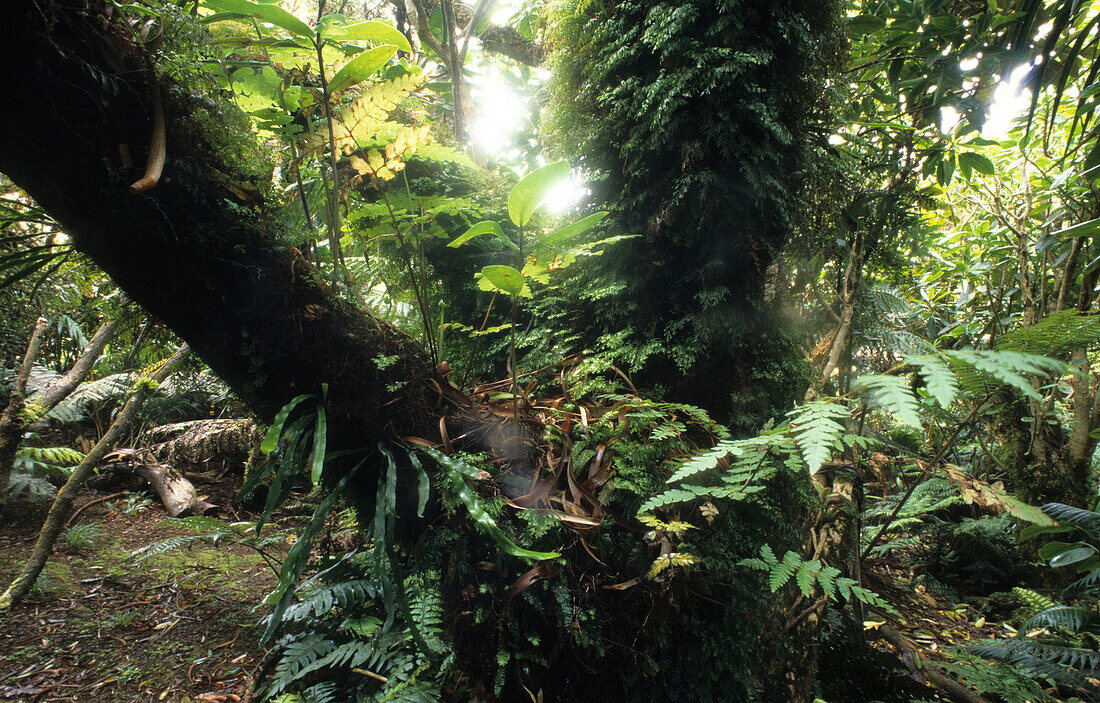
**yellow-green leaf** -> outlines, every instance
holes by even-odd
[[[351,87],[365,80],[382,68],[397,51],[397,46],[386,45],[365,51],[341,68],[328,84],[329,93],[334,93]]]
[[[520,294],[524,288],[525,282],[523,275],[517,270],[511,267],[502,265],[493,265],[484,267],[481,271],[483,277],[487,280],[496,288],[504,292],[514,296]]]
[[[315,35],[314,31],[304,22],[289,12],[276,5],[260,4],[253,3],[246,0],[206,0],[205,5],[215,10],[241,14],[251,16],[280,27],[292,33],[312,39]]]
[[[570,170],[568,162],[560,161],[535,170],[525,176],[514,186],[509,195],[508,202],[509,217],[518,226],[523,226],[528,223],[534,211],[542,204],[550,190],[556,185],[569,176]]]
[[[388,23],[374,20],[352,24],[327,26],[322,32],[325,37],[345,41],[367,41],[379,44],[393,45],[406,52],[412,52],[412,48],[407,38],[398,30]]]

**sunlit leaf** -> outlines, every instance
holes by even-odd
[[[494,287],[504,292],[514,296],[520,294],[525,284],[525,280],[520,272],[512,267],[501,265],[491,265],[483,268],[481,272],[484,278],[490,282]]]
[[[499,224],[492,221],[483,221],[474,225],[463,234],[448,243],[447,247],[459,247],[464,243],[474,238],[483,234],[492,234],[512,249],[518,251],[518,247],[512,240],[505,236]]]
[[[579,221],[562,228],[542,238],[539,244],[549,245],[564,241],[576,236],[590,229],[598,223],[610,213],[603,211],[586,217]]]
[[[387,45],[365,51],[341,68],[328,84],[329,92],[334,93],[347,89],[365,80],[382,68],[397,51],[397,47]]]
[[[313,39],[315,32],[304,22],[289,12],[276,5],[260,4],[253,3],[246,0],[206,0],[205,5],[215,10],[252,16],[274,25],[278,26],[294,34]]]
[[[348,25],[331,25],[323,29],[322,33],[325,37],[345,41],[367,41],[379,44],[393,45],[406,52],[412,52],[412,48],[407,38],[398,30],[387,23],[375,20],[371,20]]]
[[[533,213],[544,201],[551,189],[569,176],[570,170],[568,162],[560,161],[530,172],[514,186],[509,195],[508,202],[509,217],[518,226],[523,226],[528,223]]]

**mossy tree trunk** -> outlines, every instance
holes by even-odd
[[[343,303],[329,293],[297,251],[282,242],[274,214],[260,202],[241,202],[240,192],[260,192],[270,180],[270,167],[252,147],[246,119],[227,106],[163,80],[161,88],[167,131],[167,161],[162,179],[151,191],[135,196],[126,189],[142,172],[154,114],[144,53],[120,23],[106,17],[101,3],[79,0],[42,3],[28,0],[2,3],[0,21],[9,31],[0,51],[10,75],[9,96],[0,112],[0,170],[31,195],[71,236],[74,247],[92,259],[134,300],[169,327],[262,417],[269,419],[294,396],[328,389],[330,448],[370,447],[397,436],[427,434],[437,397],[432,391],[432,367],[416,343],[370,314]],[[393,355],[400,360],[381,371],[373,359]],[[132,153],[134,165],[127,169],[121,151]]]
[[[0,45],[10,96],[0,114],[0,168],[61,223],[77,248],[101,266],[128,295],[185,340],[235,392],[266,420],[297,394],[327,392],[328,448],[333,451],[375,446],[404,436],[435,437],[444,408],[431,364],[417,344],[380,320],[331,296],[297,251],[281,242],[277,212],[239,194],[264,191],[271,175],[251,145],[247,121],[229,107],[162,79],[159,90],[168,137],[164,175],[153,189],[135,196],[126,187],[139,177],[155,119],[144,48],[96,0],[11,0],[0,4],[0,26],[19,30]],[[526,604],[501,605],[508,582],[472,565],[500,558],[473,530],[451,529],[455,539],[441,585],[452,611],[451,633],[461,667],[485,699],[522,700],[524,688],[545,694],[545,701],[652,700],[654,696],[683,701],[804,700],[810,695],[814,661],[794,654],[799,645],[784,628],[775,604],[755,577],[747,578],[735,564],[767,541],[780,550],[796,548],[808,532],[805,480],[789,476],[757,501],[731,505],[714,524],[693,539],[713,567],[698,576],[664,584],[635,579],[637,585],[603,588],[595,575],[604,567],[576,543],[565,547],[561,589],[546,594],[546,609]],[[647,561],[647,548],[636,533],[609,528],[600,542],[628,571]],[[511,674],[497,664],[501,652],[514,645],[537,655],[540,670],[525,680],[528,657],[519,657]],[[760,261],[744,261],[757,247],[745,241],[733,247],[733,269],[759,268]],[[373,496],[378,472],[359,470],[357,496]],[[466,618],[481,599],[489,619]],[[125,166],[120,151],[134,154],[135,167]],[[725,400],[742,377],[722,385]],[[395,357],[398,363],[375,363],[381,357]],[[503,692],[493,690],[497,680],[506,680]],[[580,640],[591,657],[578,656]]]

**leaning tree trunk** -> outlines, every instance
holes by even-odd
[[[403,437],[437,437],[443,400],[434,370],[417,344],[385,323],[331,296],[298,252],[281,241],[273,210],[248,194],[269,191],[270,178],[247,135],[247,122],[233,108],[151,75],[142,45],[98,0],[8,0],[0,4],[0,26],[19,29],[0,46],[11,96],[0,112],[0,168],[61,223],[77,248],[101,266],[131,297],[183,338],[238,395],[266,420],[296,395],[327,391],[328,450],[368,448]],[[698,538],[700,549],[728,566],[721,579],[700,576],[670,583],[608,578],[647,562],[646,530],[607,528],[604,541],[615,556],[610,567],[576,537],[563,547],[559,590],[545,593],[542,600],[501,597],[516,577],[505,573],[497,548],[456,519],[443,526],[457,544],[437,573],[451,617],[449,628],[459,667],[485,699],[520,700],[529,695],[551,700],[748,700],[763,688],[769,700],[793,700],[782,666],[796,644],[779,623],[774,602],[756,581],[735,572],[736,560],[767,540],[785,550],[805,515],[797,497],[808,489],[795,478],[770,488],[768,501],[730,506]],[[167,150],[162,175],[136,187],[147,144],[162,145],[158,127],[165,126]],[[352,495],[369,504],[377,483],[377,467],[359,469]],[[546,667],[526,681],[524,656],[501,669],[500,655],[523,647]],[[127,152],[137,156],[134,170],[119,156]],[[530,578],[555,578],[550,567]]]
[[[270,420],[278,409],[300,393],[320,393],[327,383],[329,448],[366,448],[401,435],[427,435],[437,397],[432,391],[432,368],[417,344],[382,321],[331,296],[296,250],[280,241],[278,226],[264,202],[242,202],[235,193],[263,191],[271,173],[248,137],[230,131],[248,129],[246,120],[230,107],[153,76],[142,54],[153,49],[137,45],[119,21],[105,17],[102,3],[80,0],[46,3],[25,0],[0,3],[1,26],[18,29],[0,47],[9,77],[9,99],[0,112],[0,169],[61,223],[76,247],[106,271],[129,296],[173,330],[261,417]],[[150,191],[134,195],[126,187],[141,175],[156,122],[166,125],[167,156],[163,176]],[[400,359],[382,370],[374,360],[385,355]],[[119,154],[133,154],[132,169]],[[160,101],[164,119],[153,119]],[[158,79],[163,87],[153,92],[149,86]]]

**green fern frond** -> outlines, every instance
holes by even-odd
[[[1056,605],[1041,611],[1030,618],[1021,626],[1021,632],[1039,628],[1056,628],[1075,633],[1081,632],[1095,624],[1100,624],[1100,616],[1086,608],[1074,606]]]
[[[932,398],[943,408],[949,408],[960,393],[958,380],[946,362],[939,355],[905,356],[906,362],[918,367],[918,373],[924,381]]]
[[[1081,674],[1091,674],[1100,672],[1100,651],[1068,646],[1038,642],[1027,640],[1015,639],[988,644],[971,646],[967,650],[987,658],[1006,662],[1020,668],[1063,680],[1068,677],[1079,679]]]
[[[1020,587],[1014,587],[1012,592],[1023,600],[1026,608],[1028,618],[1038,612],[1055,607],[1058,604],[1043,595],[1031,590]]]
[[[1057,357],[1062,357],[1083,348],[1090,346],[1100,340],[1100,315],[1081,315],[1072,309],[1051,314],[1032,325],[1006,333],[996,345],[997,350],[1013,351]]]
[[[825,401],[811,401],[788,413],[793,436],[811,475],[816,474],[823,464],[830,459],[834,450],[840,448],[845,429],[839,420],[849,417],[849,410],[841,404]]]
[[[1043,512],[1060,524],[1073,526],[1085,531],[1094,537],[1100,538],[1100,513],[1073,507],[1059,503],[1049,503],[1039,507]]]
[[[1026,375],[1043,376],[1053,372],[1062,373],[1068,368],[1065,364],[1054,359],[1038,355],[1012,351],[970,350],[943,352],[959,379],[961,385],[973,395],[984,395],[1001,386],[1009,386],[1034,399],[1039,400],[1040,395]],[[970,367],[975,373],[967,374],[960,364],[964,367]]]
[[[339,582],[304,594],[301,601],[288,606],[283,616],[284,621],[291,624],[296,623],[307,622],[312,618],[319,617],[336,609],[349,610],[359,607],[378,596],[378,589],[372,581],[364,579]]]
[[[78,465],[84,458],[84,454],[71,448],[59,446],[53,447],[37,447],[21,446],[17,452],[17,457],[60,467],[70,467]]]
[[[1082,577],[1078,579],[1064,589],[1064,593],[1073,593],[1096,594],[1100,589],[1100,567],[1097,567]]]
[[[906,379],[898,376],[880,375],[860,375],[854,382],[855,387],[862,389],[872,401],[894,414],[901,422],[914,427],[921,427],[921,421],[919,411],[919,405]]]
[[[285,647],[275,669],[275,674],[268,683],[265,690],[265,697],[272,697],[282,692],[300,678],[301,671],[332,651],[336,646],[334,642],[319,634],[310,634],[299,640],[292,642]]]

